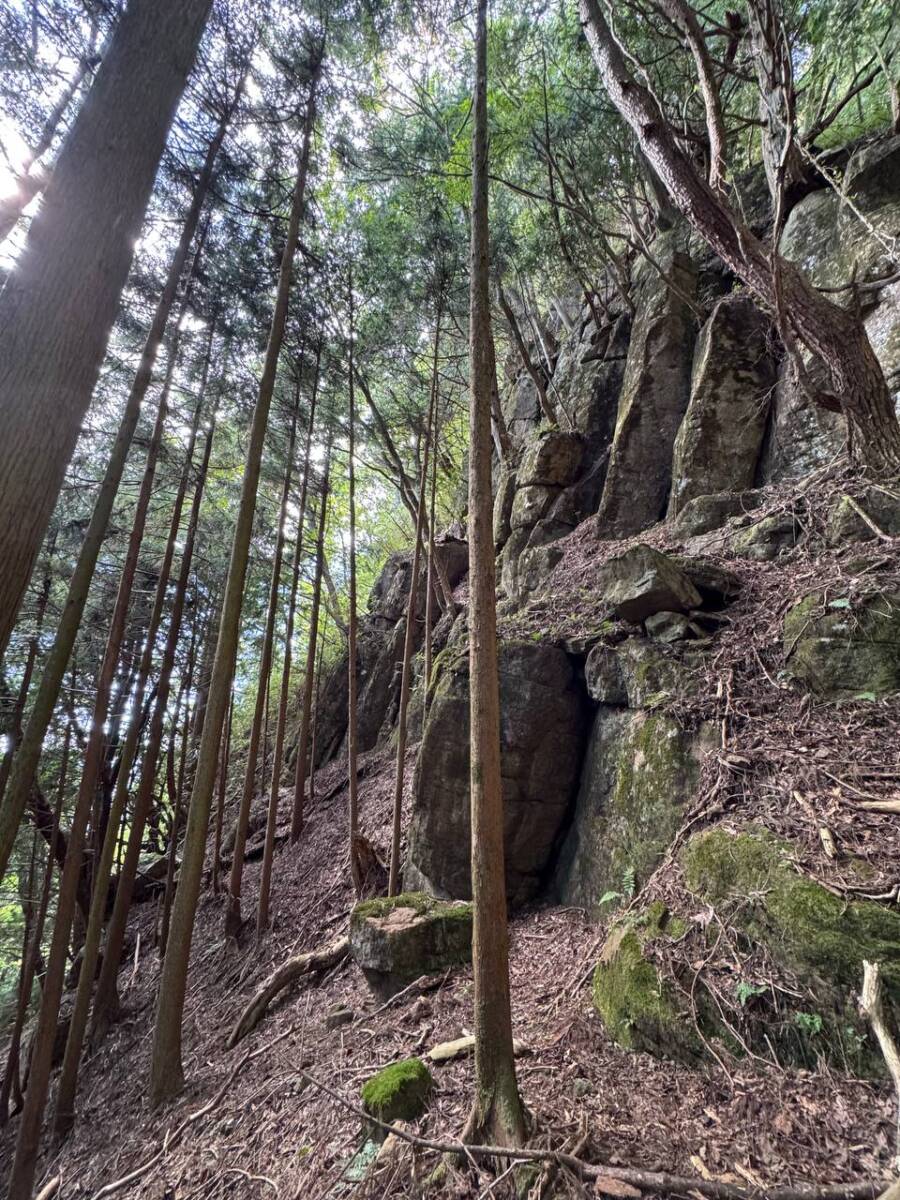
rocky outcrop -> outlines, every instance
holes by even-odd
[[[784,620],[785,664],[791,677],[820,696],[831,699],[859,696],[874,698],[900,691],[900,596],[878,592],[840,596],[815,591],[790,608]]]
[[[604,578],[603,599],[617,617],[628,622],[639,623],[655,613],[663,611],[686,612],[701,605],[700,594],[687,575],[677,567],[668,556],[647,545],[638,545],[609,560],[603,571]]]
[[[708,731],[687,732],[674,719],[663,714],[601,705],[598,709],[588,745],[572,824],[562,849],[556,872],[556,885],[563,902],[595,910],[612,901],[628,897],[647,880],[684,819],[685,810],[693,798],[703,755],[712,745]]]
[[[371,988],[382,999],[389,998],[415,979],[468,963],[471,959],[472,925],[473,916],[471,904],[442,902],[422,893],[407,893],[391,898],[379,898],[358,903],[351,913],[349,939],[351,956],[363,972]]]
[[[688,403],[694,338],[694,316],[691,306],[696,290],[696,271],[690,258],[672,245],[659,248],[658,260],[675,287],[671,287],[655,272],[645,271],[628,350],[609,465],[598,516],[598,535],[604,539],[628,536],[648,528],[664,515],[669,499],[674,442]]]
[[[506,882],[509,903],[515,907],[536,895],[550,864],[578,782],[586,730],[586,703],[582,686],[565,652],[547,644],[509,642],[499,645],[499,667],[501,722],[501,759],[505,813]],[[415,775],[406,882],[446,897],[471,898],[469,783],[469,681],[467,652],[445,652],[440,661]]]
[[[775,363],[769,346],[770,323],[746,293],[720,299],[700,333],[694,358],[690,399],[675,441],[669,515],[677,515],[692,499],[728,490],[739,491],[750,488],[754,480],[775,381]]]
[[[358,740],[360,753],[372,749],[377,743],[386,723],[393,724],[400,687],[398,665],[401,661],[412,566],[412,553],[395,553],[387,560],[370,592],[367,612],[360,621],[358,636]],[[341,750],[346,733],[347,720],[349,660],[345,654],[340,656],[325,676],[317,702],[316,735],[316,766],[329,761]],[[436,550],[442,561],[451,587],[455,587],[468,569],[468,543],[455,538],[438,539]],[[419,576],[418,613],[424,613],[426,581],[424,569]],[[424,636],[423,624],[418,622],[416,632],[416,650]],[[296,745],[288,746],[288,764],[296,753]],[[436,620],[440,609],[435,605]]]

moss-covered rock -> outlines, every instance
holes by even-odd
[[[468,963],[471,959],[472,925],[472,904],[441,901],[421,892],[408,892],[391,898],[383,897],[361,902],[352,911],[350,921],[350,952],[378,996],[387,998],[421,976]]]
[[[683,922],[670,918],[663,905],[653,904],[643,914],[620,921],[610,933],[594,973],[592,993],[593,1003],[609,1035],[623,1048],[650,1053],[656,1056],[694,1063],[702,1056],[702,1042],[685,1004],[679,1000],[673,986],[662,978],[648,954],[649,947],[658,939],[680,937],[684,931]]]
[[[433,1086],[433,1078],[424,1063],[418,1058],[413,1057],[389,1065],[370,1078],[363,1086],[361,1092],[362,1103],[365,1111],[378,1120],[386,1123],[414,1120],[424,1112]]]
[[[800,534],[800,525],[791,513],[777,513],[766,517],[734,533],[731,538],[731,552],[734,556],[760,561],[771,561],[795,545]]]
[[[872,901],[847,901],[796,871],[790,864],[787,846],[763,833],[732,833],[718,829],[691,838],[681,854],[688,888],[713,905],[735,904],[731,920],[752,937],[763,941],[776,961],[802,976],[812,976],[831,989],[857,989],[861,983],[863,959],[881,963],[886,992],[900,999],[900,913]]]
[[[900,596],[882,593],[871,593],[861,596],[843,597],[815,591],[789,609],[784,621],[785,665],[791,676],[819,695],[829,698],[853,697],[861,694],[877,697],[900,690]]]
[[[866,488],[857,499],[843,494],[835,504],[829,516],[827,535],[829,542],[835,545],[847,542],[873,541],[878,535],[872,525],[891,536],[900,536],[900,496],[882,487],[873,485]],[[869,518],[868,522],[862,514]]]
[[[605,706],[599,707],[588,747],[573,821],[561,851],[556,874],[557,887],[564,901],[594,910],[625,897],[647,879],[682,822],[685,807],[692,798],[701,759],[706,743],[704,731],[693,735],[683,730],[675,720],[661,713],[636,712]]]

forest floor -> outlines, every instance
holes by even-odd
[[[137,921],[141,949],[121,975],[128,1016],[84,1064],[78,1124],[65,1145],[45,1154],[39,1178],[62,1172],[62,1197],[89,1197],[153,1159],[152,1168],[116,1195],[171,1200],[420,1196],[436,1155],[407,1147],[359,1181],[347,1169],[363,1140],[359,1116],[304,1079],[305,1072],[357,1106],[363,1082],[382,1066],[468,1032],[472,1018],[471,972],[457,970],[426,991],[413,989],[383,1009],[350,959],[320,978],[303,980],[281,995],[251,1035],[229,1051],[226,1040],[239,1013],[274,968],[292,954],[323,947],[345,931],[353,901],[346,856],[344,762],[322,770],[299,846],[280,845],[275,864],[272,931],[258,949],[251,929],[240,947],[223,940],[221,898],[205,890],[197,919],[185,1022],[186,1093],[170,1108],[151,1112],[146,1097],[159,959],[152,947],[154,904],[143,904]],[[858,1081],[827,1069],[789,1070],[751,1056],[698,1070],[621,1051],[606,1036],[591,1006],[589,980],[604,930],[582,910],[538,904],[511,919],[511,965],[514,1032],[526,1049],[517,1061],[522,1095],[535,1121],[535,1143],[561,1145],[586,1133],[583,1158],[757,1185],[881,1179],[894,1153],[896,1102],[889,1084]],[[754,819],[793,840],[799,867],[839,888],[841,868],[823,850],[819,829],[827,823],[837,841],[870,860],[876,891],[896,879],[900,833],[896,816],[859,810],[855,791],[896,796],[900,716],[895,705],[850,703],[839,710],[807,701],[781,683],[778,632],[785,605],[812,586],[848,590],[849,552],[819,550],[794,553],[789,565],[728,562],[745,584],[709,667],[683,702],[684,721],[727,717],[727,738],[705,772],[689,824]],[[458,1137],[472,1095],[472,1060],[463,1057],[434,1068],[436,1092],[416,1131],[440,1142]],[[360,799],[363,831],[384,857],[389,842],[394,766],[390,751],[375,751],[364,757]],[[554,579],[565,588],[569,634],[580,618],[574,594],[584,594],[587,615],[594,571],[619,544],[591,540],[588,522],[570,537]],[[492,1176],[453,1173],[441,1195],[487,1197]],[[659,895],[679,890],[678,871],[669,860],[650,883]],[[166,1137],[225,1088],[221,1098],[166,1151]],[[245,867],[244,892],[251,918],[260,869],[255,861]],[[352,1009],[354,1022],[329,1031],[324,1018],[339,1004]],[[898,560],[876,544],[867,553],[891,576]],[[530,617],[547,632],[553,597]],[[561,1194],[588,1195],[587,1187],[567,1176]],[[0,1161],[8,1156],[16,1122],[0,1141]],[[782,801],[795,790],[803,795],[793,809]],[[409,752],[407,781],[415,760],[415,746]]]

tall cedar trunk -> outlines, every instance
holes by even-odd
[[[291,420],[286,464],[282,489],[265,627],[260,657],[254,713],[250,733],[240,806],[237,820],[230,877],[225,906],[224,930],[226,937],[237,938],[242,928],[241,895],[244,858],[251,807],[255,791],[257,758],[259,751],[263,712],[267,699],[280,587],[285,525],[292,478],[297,419],[297,403],[295,403]],[[263,758],[265,758],[265,746],[263,742]]]
[[[217,804],[212,855],[212,886],[214,895],[219,893],[219,877],[221,868],[220,859],[225,800],[227,788],[234,703],[234,697],[232,692],[222,736],[221,755],[219,767]]]
[[[284,251],[282,257],[276,300],[256,406],[253,415],[210,690],[190,802],[180,878],[172,914],[172,924],[159,988],[151,1070],[151,1102],[157,1103],[178,1093],[184,1084],[181,1057],[182,1018],[195,913],[199,895],[220,739],[233,677],[242,601],[265,435],[287,315],[292,269],[303,211],[310,144],[315,114],[315,91],[321,67],[321,52],[312,72],[303,141]]]
[[[356,549],[356,489],[355,458],[356,416],[354,366],[355,319],[352,270],[348,282],[349,330],[348,360],[349,440],[348,450],[349,496],[349,607],[347,636],[348,648],[348,713],[347,736],[348,772],[348,844],[351,878],[356,896],[361,896],[362,879],[357,851],[358,825],[358,664],[357,562]],[[312,762],[315,769],[315,746],[313,746]],[[315,714],[318,720],[318,701]],[[312,800],[312,782],[310,789]]]
[[[81,973],[69,1030],[56,1101],[54,1127],[57,1137],[65,1136],[74,1121],[78,1068],[86,1029],[118,832],[127,797],[127,777],[122,788],[116,787],[96,867],[90,913],[85,935]],[[167,406],[166,397],[171,383],[176,351],[173,343],[156,425],[150,444],[133,524],[97,688],[97,696],[82,773],[80,789],[89,795],[96,787],[109,686],[118,656],[148,511]],[[195,408],[187,452],[175,503],[179,521],[187,484],[188,470],[197,436],[212,353],[213,327],[211,323],[203,364],[200,396]],[[170,524],[169,539],[177,538],[178,528],[174,521]]]
[[[58,833],[66,779],[71,739],[71,722],[66,725],[62,751],[59,780],[53,819],[53,829],[47,855],[40,896],[21,967],[16,1013],[11,1034],[3,1080],[0,1086],[0,1128],[8,1122],[10,1095],[15,1093],[20,1103],[19,1067],[21,1051],[21,1039],[30,1002],[42,941],[51,892],[55,858],[55,844]]]
[[[837,400],[847,420],[851,454],[878,473],[895,474],[900,470],[900,428],[884,376],[857,313],[836,306],[818,292],[800,269],[766,248],[732,210],[712,190],[677,145],[652,94],[635,79],[607,23],[598,0],[579,0],[581,19],[603,83],[613,104],[634,131],[645,155],[669,191],[675,205],[721,259],[771,311],[783,311],[800,340],[827,365]]]
[[[98,29],[97,12],[91,18],[90,34],[84,52],[77,61],[76,68],[47,117],[36,141],[29,151],[21,173],[16,178],[14,191],[0,200],[0,245],[7,238],[29,204],[46,186],[46,171],[32,170],[52,144],[66,113],[72,104],[86,78],[93,73],[101,57],[95,54]]]
[[[325,532],[328,505],[331,450],[331,434],[329,434],[324,473],[320,498],[313,591],[307,645],[307,653],[302,710],[295,774],[290,834],[291,843],[296,844],[302,831],[304,815],[304,793],[308,768],[310,728],[320,607],[321,601]]]
[[[256,940],[262,939],[268,925],[275,838],[278,816],[292,662],[292,646],[300,568],[303,552],[303,539],[305,527],[312,441],[318,392],[321,342],[318,346],[306,435],[296,538],[293,557],[286,623],[282,672],[263,856],[256,919]],[[304,357],[301,355],[297,379],[298,400]]]
[[[22,736],[22,718],[24,713],[40,643],[40,638],[52,583],[52,560],[55,537],[51,537],[47,552],[47,569],[38,599],[36,609],[35,629],[29,643],[25,666],[7,734],[8,744],[0,764],[0,805],[2,803],[14,755]]]
[[[185,709],[177,781],[173,790],[172,801],[172,821],[169,846],[167,852],[167,869],[159,941],[160,958],[164,957],[168,937],[175,886],[175,874],[177,862],[177,852],[183,807],[184,779],[191,719],[190,705],[186,702]],[[173,726],[172,750],[174,766],[174,757],[176,728]],[[189,681],[193,674],[193,649],[188,674]]]
[[[228,122],[225,116],[208,148],[204,165],[196,183],[193,198],[143,349],[139,367],[134,379],[72,578],[53,646],[49,653],[27,727],[13,765],[7,793],[0,814],[0,878],[4,873],[37,765],[43,742],[85,606],[94,569],[120,483],[143,402],[151,383],[156,359],[212,177],[214,164]],[[6,514],[3,503],[4,456],[9,448],[5,441],[0,448],[0,549],[2,553]],[[3,629],[3,588],[11,572],[4,572],[0,588],[0,658],[5,644]],[[0,375],[0,407],[3,403],[4,380]],[[198,267],[199,247],[193,261],[192,272]],[[32,412],[36,430],[40,428],[40,418]],[[2,319],[4,292],[0,297],[0,323]],[[2,357],[3,336],[0,332],[0,353]]]
[[[199,515],[214,435],[214,418],[210,423],[194,493],[153,705],[147,744],[144,753],[125,854],[118,878],[112,914],[109,921],[102,965],[96,988],[91,1023],[92,1038],[98,1042],[118,1014],[117,977],[135,878],[137,873],[146,821],[152,800],[157,758],[189,577]],[[190,474],[193,440],[189,445],[176,499],[137,681],[132,721],[126,737],[113,805],[113,813],[124,811],[128,796],[129,779],[143,728],[143,696],[152,667],[153,657]],[[196,426],[203,400],[201,393],[195,417]]]
[[[429,507],[426,586],[425,636],[424,659],[423,712],[422,721],[424,734],[424,723],[427,716],[432,672],[433,647],[434,601],[435,528],[436,514],[436,496],[438,461],[438,408],[439,390],[436,389],[432,415],[430,438],[432,447],[431,462],[431,477]]]
[[[93,391],[171,121],[191,68],[212,0],[133,0],[122,15],[108,53],[63,145],[41,206],[30,226],[25,246],[0,295],[0,408],[4,415],[4,436],[0,445],[0,559],[4,564],[0,586],[0,658],[3,654]]]
[[[470,557],[469,641],[470,655],[471,858],[474,913],[473,958],[475,1058],[475,1098],[464,1136],[469,1140],[492,1140],[500,1144],[519,1145],[524,1139],[524,1118],[516,1081],[511,1023],[504,859],[494,552],[492,523],[491,446],[490,412],[493,365],[489,283],[486,0],[477,0],[470,276],[470,441],[468,522]]]
[[[10,1186],[10,1196],[30,1194],[52,1064],[52,1056],[66,967],[66,958],[82,870],[81,864],[87,824],[102,762],[104,725],[136,566],[166,408],[164,390],[151,443],[119,591],[98,680],[94,714],[85,753],[83,769],[69,833],[66,857],[60,882],[56,919],[46,973],[25,1101]],[[81,1031],[71,1054],[64,1089],[59,1092],[66,1108],[57,1110],[57,1128],[62,1132],[71,1125],[80,1045],[89,1004],[89,990],[93,977],[93,965],[86,967],[89,956],[96,963],[108,879],[114,847],[113,838],[118,826],[118,813],[108,829],[109,850],[103,854],[106,881],[96,880],[94,890],[97,911],[92,930],[90,918],[86,932],[92,932],[92,943],[85,942],[82,975],[88,993],[83,1002]],[[19,764],[18,759],[11,779],[9,800],[13,802]],[[59,689],[60,679],[49,680],[55,699]],[[39,748],[28,781],[30,785]],[[66,620],[65,611],[59,628]]]
[[[419,581],[420,550],[426,502],[431,431],[433,427],[437,388],[437,376],[441,313],[439,308],[435,328],[431,388],[417,504],[417,519],[406,621],[401,672],[401,686],[397,727],[397,750],[393,804],[392,837],[388,889],[390,897],[398,894],[400,882],[400,847],[402,832],[402,806],[405,770],[408,707],[411,687],[412,657],[417,615],[417,597]]]

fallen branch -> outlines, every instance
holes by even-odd
[[[877,1039],[897,1093],[898,1109],[895,1146],[895,1165],[900,1165],[900,1054],[884,1016],[881,994],[880,965],[863,960],[863,981],[860,999],[860,1007],[863,1015],[868,1020]]]
[[[347,1100],[332,1088],[303,1071],[300,1077],[364,1120],[379,1127],[414,1145],[439,1153],[476,1158],[496,1158],[506,1160],[551,1162],[569,1168],[582,1180],[612,1179],[627,1183],[641,1191],[674,1195],[700,1194],[713,1200],[884,1200],[878,1196],[881,1183],[861,1182],[802,1187],[750,1188],[719,1181],[605,1164],[590,1164],[574,1155],[562,1151],[465,1144],[460,1140],[443,1142],[421,1137],[399,1126],[384,1122]]]
[[[259,1024],[275,996],[298,979],[307,975],[331,969],[339,964],[349,954],[349,940],[345,935],[323,950],[305,953],[288,959],[278,967],[244,1009],[229,1036],[226,1044],[230,1050]]]
[[[34,1200],[51,1200],[57,1193],[61,1184],[61,1175],[58,1174],[51,1178],[38,1193]]]

